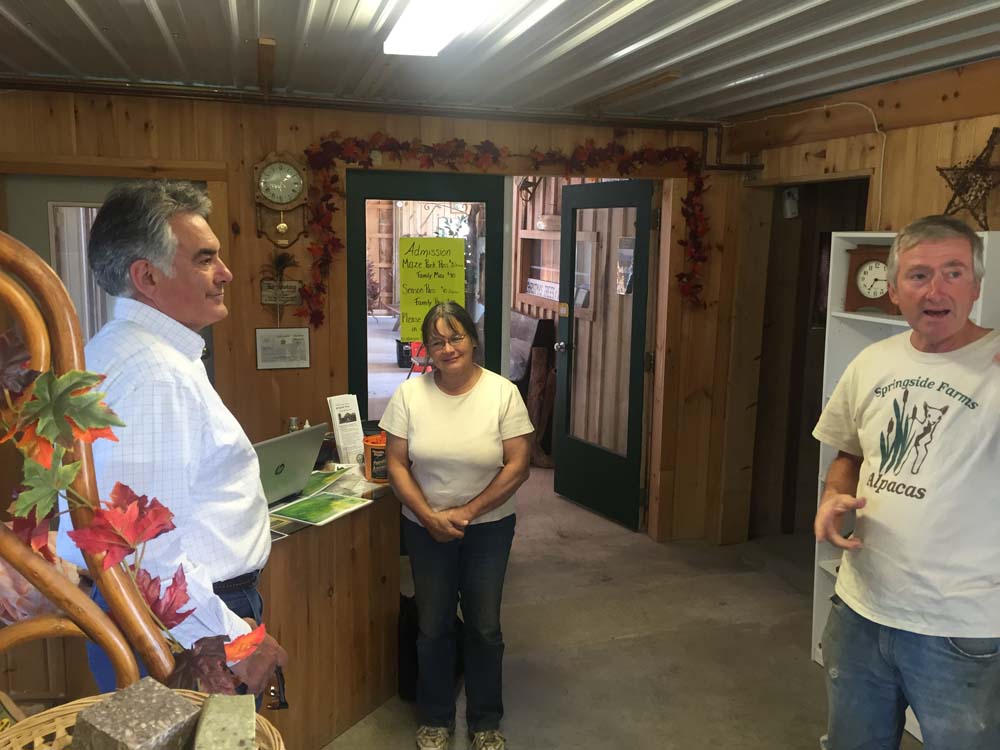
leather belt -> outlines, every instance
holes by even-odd
[[[248,590],[256,588],[260,574],[260,570],[248,573],[223,581],[213,583],[213,590],[215,594]]]

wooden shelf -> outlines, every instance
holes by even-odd
[[[910,326],[904,317],[877,313],[843,312],[835,312],[831,311],[830,315],[836,318],[892,325],[904,328]]]
[[[522,239],[528,239],[552,241],[559,241],[561,234],[559,231],[525,229],[519,231],[519,237]]]

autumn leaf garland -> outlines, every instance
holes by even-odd
[[[567,153],[559,149],[541,150],[532,147],[527,154],[512,154],[508,146],[499,147],[488,139],[470,146],[464,139],[455,138],[435,144],[424,144],[418,140],[401,141],[378,131],[369,138],[341,137],[335,131],[307,149],[305,154],[317,182],[310,191],[308,230],[313,240],[307,249],[312,258],[309,281],[301,288],[302,303],[294,313],[315,329],[323,325],[330,270],[335,255],[345,247],[333,229],[333,214],[339,210],[343,195],[334,166],[336,160],[364,168],[373,168],[376,151],[379,158],[400,164],[415,161],[421,170],[445,167],[454,172],[469,165],[483,171],[504,166],[508,157],[527,157],[535,171],[545,167],[561,167],[568,176],[614,165],[619,175],[627,176],[643,166],[658,166],[675,162],[683,163],[690,187],[682,205],[686,226],[685,239],[680,242],[685,248],[686,269],[676,275],[682,297],[701,305],[702,270],[709,256],[705,241],[709,222],[704,211],[703,196],[706,189],[700,155],[694,149],[686,147],[655,148],[647,146],[632,151],[613,140],[601,147],[590,138]]]

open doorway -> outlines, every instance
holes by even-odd
[[[485,308],[485,204],[480,202],[428,201],[371,199],[365,202],[366,260],[368,420],[377,420],[382,416],[389,399],[399,385],[413,375],[429,372],[432,368],[420,341],[406,334],[406,327],[402,325],[400,302],[411,283],[400,261],[400,244],[414,238],[445,237],[464,239],[465,292],[461,302],[481,330]],[[476,352],[479,365],[483,363],[482,348]]]
[[[773,208],[761,353],[750,518],[750,538],[811,531],[815,510],[820,444],[810,435],[822,408],[822,382],[831,233],[837,231],[861,231],[865,226],[869,184],[868,179],[777,186]]]

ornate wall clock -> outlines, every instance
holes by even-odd
[[[889,248],[885,246],[861,245],[848,251],[849,259],[844,307],[845,312],[879,312],[898,316],[899,311],[888,295],[888,276],[887,261]]]
[[[307,196],[307,169],[299,159],[287,152],[271,152],[253,167],[253,174],[258,236],[265,236],[278,247],[287,248],[306,232],[305,211]]]

